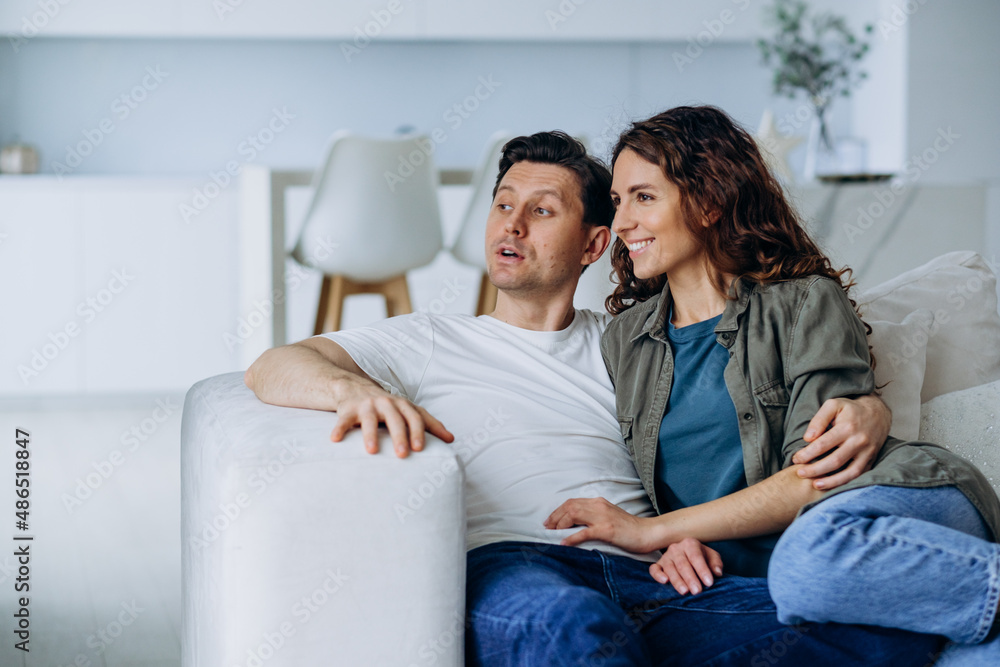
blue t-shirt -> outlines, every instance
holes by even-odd
[[[736,410],[724,381],[724,371],[729,359],[728,350],[717,342],[714,330],[721,318],[715,318],[679,328],[668,322],[667,334],[674,358],[673,382],[666,410],[660,425],[655,473],[656,494],[662,510],[672,510],[708,502],[747,487]],[[708,543],[722,555],[725,571],[742,576],[766,576],[768,562],[779,534],[755,538]]]

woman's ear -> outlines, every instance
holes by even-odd
[[[721,212],[716,209],[703,211],[702,220],[702,226],[707,227],[713,225],[718,221],[721,216]]]

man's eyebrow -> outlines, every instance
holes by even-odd
[[[531,191],[529,194],[533,196],[550,195],[554,196],[561,201],[564,199],[562,193],[555,189],[547,188]],[[500,185],[497,190],[498,193],[503,190],[508,190],[512,192],[515,192],[514,188],[509,185]]]

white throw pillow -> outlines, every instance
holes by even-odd
[[[876,360],[875,379],[878,386],[886,385],[882,390],[882,399],[892,411],[893,417],[891,435],[906,440],[916,440],[919,434],[921,406],[920,394],[924,379],[928,340],[928,333],[933,327],[934,317],[930,310],[921,308],[911,313],[900,323],[881,321],[870,321],[872,333],[869,339]]]
[[[1000,446],[997,441],[1000,434],[1000,381],[940,396],[924,404],[921,411],[920,439],[945,446],[977,467],[1000,495]]]
[[[934,316],[934,324],[929,336],[925,378],[920,399],[925,402],[939,395],[979,385],[1000,379],[1000,316],[997,311],[996,277],[982,257],[970,250],[946,254],[880,285],[864,291],[857,298],[864,317],[868,322],[880,320],[901,323],[909,313],[920,308],[930,309]]]

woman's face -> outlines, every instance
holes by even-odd
[[[703,249],[685,223],[680,191],[677,186],[666,178],[659,166],[648,162],[629,148],[620,153],[613,166],[613,179],[611,196],[616,208],[612,229],[628,247],[636,278],[645,279],[665,274],[671,279],[683,278],[683,273],[704,272]]]

